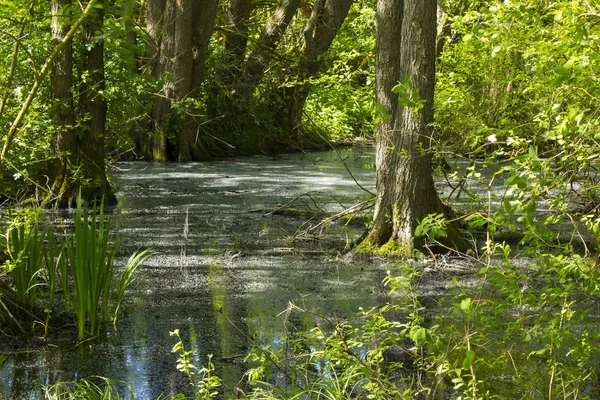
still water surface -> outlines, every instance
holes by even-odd
[[[352,149],[338,152],[243,158],[193,164],[121,163],[116,166],[115,177],[118,183],[119,206],[113,211],[112,219],[124,256],[137,249],[151,248],[162,253],[147,262],[126,296],[123,315],[116,331],[110,330],[100,339],[78,345],[57,341],[41,349],[0,354],[0,399],[39,399],[43,387],[51,383],[98,375],[128,382],[138,399],[154,399],[165,393],[186,392],[190,387],[184,375],[175,369],[176,356],[170,352],[175,341],[168,332],[179,328],[187,346],[198,353],[197,365],[205,364],[207,355],[211,353],[224,382],[224,393],[229,398],[235,387],[244,385],[244,357],[253,345],[281,346],[285,331],[282,313],[290,302],[304,302],[310,308],[326,314],[343,316],[355,313],[359,307],[385,303],[386,297],[381,282],[390,266],[382,262],[352,261],[336,253],[362,233],[363,225],[336,223],[329,227],[321,240],[305,235],[295,241],[308,214],[264,215],[296,199],[289,207],[317,214],[339,211],[365,200],[369,195],[355,183],[347,168],[366,190],[374,191],[374,152],[370,149]],[[293,313],[287,323],[299,328],[315,324],[311,319]]]

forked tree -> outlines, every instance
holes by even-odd
[[[377,26],[376,72],[377,100],[388,117],[377,125],[378,141],[377,146],[376,179],[377,193],[373,225],[363,244],[378,246],[390,245],[409,256],[413,249],[423,247],[423,238],[415,238],[415,231],[419,222],[429,214],[449,214],[450,210],[442,203],[435,189],[432,173],[431,132],[435,78],[436,18],[437,0],[377,0]],[[453,223],[448,223],[444,244],[457,250],[466,250],[468,246]],[[392,93],[392,87],[399,82],[409,82],[406,92],[415,94],[413,100],[419,107],[404,107],[399,103],[396,95]]]

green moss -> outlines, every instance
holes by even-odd
[[[413,255],[413,244],[401,246],[395,239],[391,238],[384,245],[378,246],[367,239],[361,242],[353,251],[355,254],[367,256],[378,256],[388,258],[411,258]]]

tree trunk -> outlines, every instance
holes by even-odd
[[[198,99],[200,87],[203,81],[210,39],[215,25],[218,8],[218,0],[194,0],[194,31],[192,41],[193,49],[192,88],[192,96]]]
[[[377,22],[376,47],[376,101],[379,107],[378,114],[380,120],[376,126],[377,145],[376,150],[376,182],[377,196],[374,214],[373,228],[370,233],[369,240],[380,245],[386,242],[391,236],[393,229],[390,218],[392,214],[392,206],[395,193],[395,174],[387,165],[398,165],[397,152],[389,150],[393,148],[392,140],[398,101],[397,95],[391,89],[397,84],[400,76],[401,59],[400,50],[397,45],[401,41],[404,0],[378,0],[376,12]]]
[[[185,109],[187,99],[197,98],[204,71],[210,37],[215,23],[218,0],[166,0],[160,13],[161,0],[152,0],[157,2],[148,9],[148,26],[152,28],[151,36],[156,44],[154,73],[158,76],[164,73],[170,74],[163,84],[162,90],[156,98],[153,111],[154,159],[164,161],[171,159],[183,162],[210,158],[200,142],[197,121]],[[167,137],[172,139],[167,142]]]
[[[274,51],[287,27],[291,21],[297,10],[300,0],[281,0],[279,5],[267,22],[259,38],[256,46],[249,56],[244,68],[243,77],[237,88],[238,97],[244,98],[252,95],[255,90],[271,60]]]
[[[72,42],[68,42],[61,50],[52,64],[51,77],[51,91],[53,99],[53,120],[56,127],[54,139],[54,153],[57,157],[51,193],[67,198],[74,194],[69,192],[69,181],[72,167],[77,166],[77,149],[76,136],[74,131],[75,123],[75,115],[73,101],[73,75]],[[54,47],[61,42],[70,28],[70,15],[67,10],[71,4],[71,0],[51,0],[51,35]]]
[[[396,104],[387,130],[381,132],[378,146],[377,175],[378,195],[376,201],[376,213],[372,230],[367,238],[367,243],[379,246],[390,244],[400,249],[402,254],[410,256],[414,248],[422,248],[424,244],[423,238],[415,238],[415,230],[418,222],[428,215],[434,213],[448,214],[449,210],[442,204],[435,189],[432,175],[431,156],[431,125],[433,121],[433,99],[435,79],[436,19],[436,0],[404,0],[404,12],[402,19],[392,18],[392,14],[381,13],[378,38],[384,41],[384,37],[397,28],[398,21],[402,21],[401,35],[399,80],[410,79],[411,87],[417,90],[423,105],[419,111]],[[455,224],[448,224],[448,236],[444,244],[459,250],[467,250],[467,243],[461,238]],[[391,10],[399,5],[399,0],[379,0],[378,10],[385,8]],[[386,62],[384,43],[378,46],[378,69],[383,68]],[[386,72],[379,70],[377,85],[383,85],[390,80],[379,78]],[[389,51],[395,51],[390,45]]]
[[[180,102],[192,97],[193,52],[192,48],[193,40],[193,0],[175,0],[175,48],[174,61],[172,65],[173,83],[166,86],[165,93],[169,99]],[[176,130],[176,147],[177,161],[186,162],[204,158],[201,153],[196,138],[195,120],[188,114],[172,110],[170,117]]]
[[[83,67],[87,77],[80,85],[80,124],[82,132],[79,142],[79,164],[85,175],[86,183],[82,185],[82,197],[87,200],[96,199],[104,199],[105,204],[111,204],[117,201],[106,177],[104,142],[107,108],[107,104],[102,94],[105,89],[104,60],[104,41],[102,35],[104,16],[104,7],[98,7],[84,26],[84,43],[82,43]]]
[[[103,19],[103,7],[98,7],[91,12],[89,17],[83,24],[84,38],[81,47],[82,61],[85,78],[79,85],[79,134],[75,133],[76,119],[73,103],[73,73],[72,46],[70,42],[60,50],[52,65],[52,77],[51,90],[56,103],[54,107],[54,119],[57,125],[55,140],[55,150],[58,156],[56,171],[52,188],[53,198],[48,199],[60,207],[66,207],[74,203],[80,189],[83,200],[103,199],[108,205],[117,201],[106,178],[104,143],[107,104],[101,94],[105,87],[104,77],[103,40],[98,38],[102,37]],[[70,0],[51,0],[52,15],[51,34],[54,41],[62,41],[69,30],[68,22],[69,16],[64,14],[66,8],[71,6]]]
[[[147,4],[147,22],[148,30],[152,43],[149,53],[153,61],[152,75],[159,79],[166,72],[172,71],[172,60],[174,56],[174,27],[175,23],[174,14],[174,0],[149,0]],[[159,161],[167,161],[167,129],[166,122],[170,109],[169,104],[169,100],[166,94],[168,86],[173,83],[167,82],[163,86],[163,90],[156,96],[153,107],[152,116],[152,155],[154,160]]]
[[[322,63],[322,56],[326,53],[345,19],[353,0],[316,0],[310,17],[304,30],[304,38],[305,46],[300,58],[298,80],[302,83],[297,86],[284,90],[284,97],[287,101],[287,121],[294,132],[302,134],[302,117],[305,103],[308,97],[311,87],[309,79],[316,75]]]
[[[226,67],[226,74],[223,78],[226,85],[234,83],[239,75],[240,70],[243,63],[247,45],[248,37],[248,31],[250,16],[252,9],[252,4],[251,0],[230,0],[227,18],[228,20],[228,30],[225,35],[224,40],[224,63]]]

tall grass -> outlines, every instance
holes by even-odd
[[[37,317],[36,323],[45,326],[44,338],[47,336],[50,318],[55,306],[56,299],[62,300],[65,310],[74,315],[79,338],[98,335],[104,323],[111,319],[116,323],[122,300],[126,289],[133,280],[134,274],[146,259],[154,254],[148,250],[135,252],[127,261],[120,276],[115,267],[115,257],[117,250],[117,243],[110,240],[110,224],[105,221],[103,202],[98,207],[95,202],[90,211],[79,195],[74,221],[74,231],[72,235],[55,237],[54,233],[47,227],[40,234],[37,223],[23,222],[15,222],[7,231],[6,237],[8,261],[0,267],[0,320],[8,318],[20,327],[17,315],[10,312],[17,307],[32,311],[37,298],[42,297],[39,303],[45,314],[44,319]],[[58,298],[59,286],[62,293]]]
[[[72,242],[68,243],[67,247],[72,283],[70,291],[71,303],[76,319],[79,338],[83,339],[87,333],[94,335],[99,333],[100,324],[108,319],[110,290],[112,285],[114,265],[114,259],[117,248],[115,243],[109,243],[110,226],[104,222],[103,203],[98,209],[95,202],[89,216],[88,209],[79,196],[77,203],[77,209],[75,219],[75,229]]]
[[[116,278],[114,263],[117,246],[116,242],[110,242],[110,225],[105,223],[103,202],[98,208],[94,202],[92,210],[88,214],[88,208],[79,197],[77,203],[77,210],[75,218],[75,229],[73,238],[66,246],[69,261],[72,283],[66,295],[70,300],[77,322],[78,335],[82,340],[87,334],[98,335],[102,324],[110,319],[112,314],[115,325],[124,292],[132,280],[133,274],[152,253],[148,250],[134,253],[127,262],[120,279]]]
[[[27,306],[31,310],[39,293],[42,282],[41,275],[43,273],[44,251],[43,243],[47,234],[47,230],[43,230],[40,235],[37,222],[29,226],[23,223],[9,228],[7,232],[7,248],[9,259],[4,268],[11,276],[14,286],[14,293],[18,302]]]
[[[122,382],[114,381],[104,377],[93,377],[89,378],[85,378],[77,382],[60,382],[45,389],[45,398],[48,400],[119,400],[123,398],[117,385]],[[127,387],[128,394],[127,398],[133,400],[134,396],[130,387]]]

